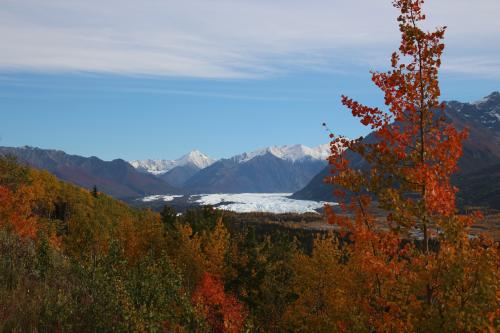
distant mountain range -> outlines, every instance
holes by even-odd
[[[86,188],[97,186],[99,190],[118,198],[123,199],[159,194],[208,193],[276,192],[293,192],[305,186],[319,171],[325,167],[328,154],[328,145],[312,148],[302,145],[276,146],[261,149],[217,161],[196,150],[191,152],[176,160],[148,160],[127,162],[123,160],[104,161],[96,157],[85,157],[67,154],[58,150],[51,150],[29,147],[0,147],[0,155],[14,155],[21,162],[36,168],[47,170],[64,180]]]
[[[26,147],[17,148],[7,147],[0,147],[0,155],[9,155],[14,156],[21,162],[36,168],[47,170],[61,179],[85,188],[91,189],[93,186],[97,186],[99,190],[120,199],[157,194],[170,193],[175,194],[182,193],[182,191],[170,185],[163,180],[152,175],[139,172],[127,162],[121,159],[117,159],[112,161],[104,161],[96,157],[85,157],[74,155],[70,155],[58,150],[49,150],[30,147]]]
[[[459,162],[459,172],[452,180],[460,189],[458,196],[459,203],[469,205],[485,205],[493,208],[500,209],[500,92],[494,92],[480,101],[473,103],[464,103],[453,101],[447,103],[446,114],[451,121],[459,128],[467,127],[469,131],[469,138],[463,143],[463,155]],[[331,201],[335,200],[332,194],[332,186],[324,183],[324,178],[329,175],[331,167],[327,166],[311,180],[309,184],[292,196],[296,199]],[[352,154],[348,156],[358,167],[363,168],[363,162],[359,157]],[[374,134],[370,134],[364,140],[372,140]]]
[[[139,161],[133,161],[130,163],[140,171],[154,174],[175,186],[179,186],[190,192],[199,193],[232,193],[255,192],[293,192],[305,186],[315,174],[327,164],[326,159],[329,153],[328,144],[313,148],[297,144],[298,145],[275,146],[264,148],[258,150],[237,155],[227,159],[215,160],[198,151],[194,151],[177,160],[169,161],[165,160],[155,161],[151,160]]]

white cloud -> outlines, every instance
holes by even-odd
[[[257,77],[277,73],[295,68],[308,70],[330,68],[341,70],[343,66],[357,64],[379,66],[399,41],[395,19],[397,13],[388,0],[151,0],[135,1],[113,0],[0,0],[0,38],[2,45],[0,56],[0,69],[81,71],[215,78]],[[440,23],[448,26],[448,49],[450,62],[458,62],[466,49],[468,59],[480,56],[484,64],[499,58],[500,48],[494,44],[500,33],[500,21],[497,17],[500,7],[499,0],[428,0],[429,28]],[[462,66],[477,74],[482,74],[484,66],[472,71],[476,67]],[[459,65],[449,65],[447,70],[459,69]],[[490,57],[484,60],[485,48]],[[469,49],[477,49],[477,55]]]

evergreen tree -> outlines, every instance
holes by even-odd
[[[92,196],[95,198],[99,197],[98,196],[98,190],[96,185],[94,185],[92,191]]]
[[[166,229],[171,229],[169,228],[173,227],[177,220],[177,214],[176,210],[172,207],[168,205],[165,205],[162,210],[160,214],[161,216],[161,220],[163,224]]]

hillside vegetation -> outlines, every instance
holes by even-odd
[[[22,166],[10,159],[1,158],[0,165],[0,331],[145,332],[241,332],[246,329],[255,332],[297,331],[328,332],[347,326],[346,331],[370,331],[370,314],[349,300],[355,297],[352,287],[359,272],[344,264],[348,249],[340,245],[335,235],[327,233],[306,236],[300,243],[282,228],[261,227],[259,232],[240,223],[230,229],[225,225],[223,213],[209,207],[188,211],[181,218],[168,206],[160,214],[147,210],[136,210],[102,193],[89,191],[60,181],[49,173]],[[494,316],[497,306],[494,289],[498,289],[498,269],[493,258],[495,252],[487,251],[481,260],[470,268],[480,275],[475,288],[450,290],[445,316],[420,310],[407,319],[416,324],[423,318],[434,318],[436,325],[451,325],[449,331],[454,331],[454,322],[465,315],[482,325],[498,324]],[[261,214],[242,217],[262,220]],[[234,223],[237,216],[230,214],[226,218]],[[461,302],[465,302],[463,309],[454,308]],[[280,219],[286,220],[291,217],[283,215]]]

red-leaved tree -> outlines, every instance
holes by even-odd
[[[31,208],[30,195],[31,197],[30,187],[26,186],[22,186],[15,192],[4,186],[0,185],[0,228],[6,226],[11,229],[19,235],[24,237],[35,238],[37,230],[37,223],[36,219],[31,212]]]
[[[390,71],[384,72],[372,72],[372,80],[384,93],[387,110],[365,106],[346,96],[342,96],[342,102],[362,124],[371,128],[374,132],[370,138],[352,140],[332,134],[330,162],[333,174],[325,180],[335,186],[341,212],[327,209],[328,220],[351,238],[352,244],[346,247],[347,268],[344,282],[346,292],[353,301],[352,318],[346,318],[346,322],[366,331],[467,331],[491,328],[498,324],[498,319],[493,319],[498,308],[496,293],[498,289],[498,252],[496,247],[479,239],[469,240],[468,229],[478,216],[458,215],[455,203],[456,188],[450,184],[451,175],[457,170],[457,163],[462,153],[462,142],[467,136],[466,131],[458,131],[444,115],[445,104],[439,102],[438,72],[444,47],[443,40],[445,27],[430,32],[424,31],[418,25],[426,18],[422,11],[423,0],[397,0],[392,2],[400,12],[398,19],[401,36],[399,51],[392,54]],[[349,160],[354,157],[363,160],[362,166],[352,167]],[[387,213],[375,215],[372,209],[377,206]],[[408,241],[416,236],[421,242]]]
[[[234,296],[226,294],[224,290],[224,285],[220,279],[208,273],[204,273],[203,277],[197,286],[192,296],[193,302],[199,309],[202,315],[209,325],[213,332],[235,333],[242,332],[246,316],[243,306]]]

